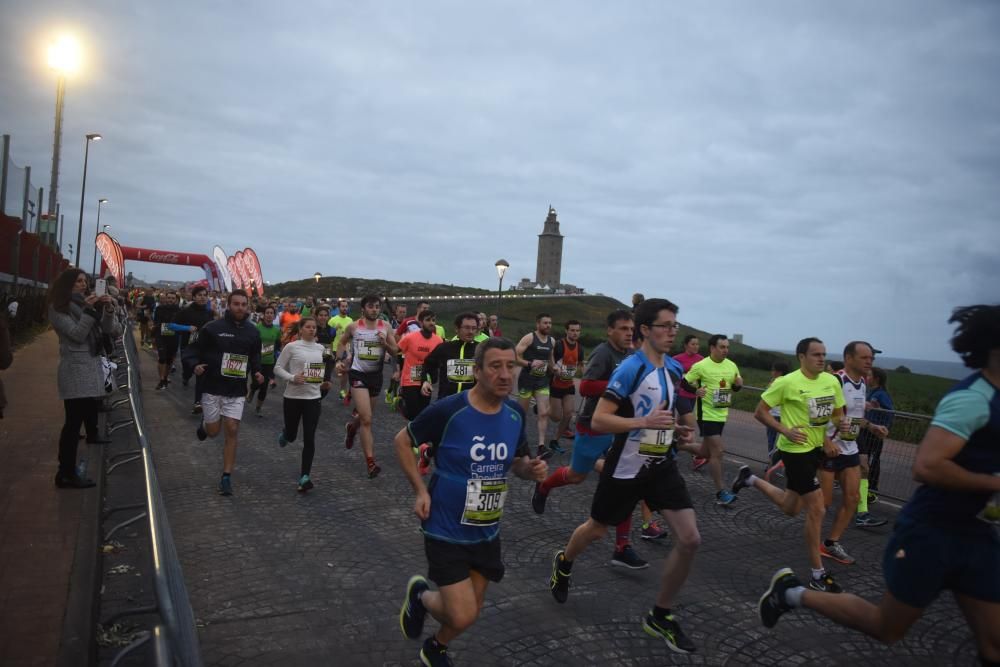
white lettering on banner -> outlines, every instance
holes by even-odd
[[[179,254],[169,253],[162,253],[152,252],[149,256],[148,261],[164,263],[178,263],[180,258]]]

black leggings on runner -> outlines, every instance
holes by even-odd
[[[300,418],[303,426],[303,448],[301,468],[301,474],[306,475],[310,474],[315,451],[315,435],[321,411],[321,399],[296,399],[285,397],[283,402],[284,422],[284,436],[290,443],[296,439]]]
[[[266,398],[270,380],[274,378],[274,370],[275,364],[261,364],[261,372],[264,377],[264,384],[257,384],[256,380],[252,378],[250,391],[248,400],[252,400],[255,393],[257,393],[259,402],[263,402]]]

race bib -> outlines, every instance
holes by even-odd
[[[530,370],[530,374],[535,377],[544,377],[546,374],[548,366],[547,362],[543,362],[542,364],[536,367],[532,367]]]
[[[176,332],[169,328],[169,323],[161,323],[160,334],[163,336],[174,336]]]
[[[451,359],[447,361],[446,370],[447,379],[454,383],[466,383],[474,381],[474,376],[473,372],[474,360],[470,359]]]
[[[644,456],[657,457],[664,457],[669,453],[673,440],[674,429],[665,430],[649,429],[643,429],[640,431],[639,450],[639,454]]]
[[[360,346],[358,356],[361,360],[368,361],[378,361],[382,359],[382,345],[380,341],[363,341]]]
[[[834,410],[834,396],[824,396],[826,397],[808,398],[808,404],[809,420],[810,426],[824,426],[829,422]]]
[[[574,379],[576,375],[577,370],[577,366],[562,366],[559,377],[565,381],[569,381]]]
[[[712,399],[713,407],[730,407],[732,402],[732,393],[730,388],[718,388],[713,392]]]
[[[462,525],[479,526],[487,526],[496,524],[502,515],[507,489],[507,478],[493,478],[491,479],[470,479],[467,483],[467,491],[465,507],[461,521]]]
[[[272,342],[271,344],[263,344],[261,350],[261,355],[264,356],[270,355],[274,353],[275,346]]]
[[[325,370],[325,364],[322,362],[312,362],[304,364],[303,373],[306,383],[322,383]]]
[[[849,430],[845,433],[840,433],[839,436],[840,440],[847,442],[856,440],[860,432],[863,418],[859,417],[852,417]]]
[[[411,366],[409,370],[409,380],[412,382],[421,382],[423,373],[423,365],[416,365]]]
[[[228,353],[223,353],[221,371],[222,377],[243,378],[247,378],[248,359],[247,355]]]

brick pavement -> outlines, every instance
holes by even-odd
[[[359,444],[350,452],[343,448],[343,424],[350,410],[327,399],[323,407],[313,478],[317,488],[305,496],[295,493],[300,451],[296,443],[279,450],[275,440],[280,424],[280,393],[268,397],[263,419],[246,412],[232,498],[214,494],[221,465],[221,441],[199,442],[193,437],[197,419],[190,415],[190,392],[176,383],[163,392],[153,392],[153,359],[143,355],[147,424],[170,520],[199,627],[206,665],[415,665],[419,643],[402,639],[396,618],[406,578],[426,569],[418,523],[411,514],[412,494],[388,448],[393,434],[404,422],[380,403],[375,413],[376,450],[384,471],[375,481],[366,478]],[[640,621],[652,603],[669,542],[635,545],[652,567],[635,573],[610,566],[611,540],[593,546],[576,564],[570,599],[564,606],[554,603],[547,588],[551,558],[587,514],[595,480],[554,492],[542,517],[530,509],[531,484],[513,480],[503,526],[506,580],[489,588],[481,620],[450,647],[457,665],[638,665],[687,664],[906,665],[977,664],[971,636],[954,603],[946,596],[932,606],[907,639],[890,649],[803,611],[786,616],[774,631],[764,631],[756,616],[756,601],[772,572],[783,564],[807,572],[801,541],[801,519],[788,519],[754,493],[745,493],[731,509],[715,507],[707,474],[685,472],[696,506],[703,543],[693,572],[676,605],[677,614],[700,650],[691,656],[676,655],[641,631]],[[843,541],[860,564],[831,568],[847,589],[875,598],[883,591],[880,562],[886,531],[850,530]]]
[[[51,329],[16,352],[14,364],[3,375],[9,401],[4,420],[0,420],[0,610],[0,665],[24,665],[85,664],[90,634],[96,555],[96,527],[100,487],[87,490],[57,490],[52,482],[57,469],[58,436],[63,422],[63,407],[57,392],[58,339]],[[99,473],[100,447],[81,444],[80,452],[91,460],[91,475]]]

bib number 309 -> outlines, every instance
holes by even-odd
[[[488,526],[496,524],[502,516],[504,503],[507,493],[507,478],[493,478],[491,479],[471,479],[467,481],[467,491],[465,507],[461,521],[462,525],[477,526]]]

